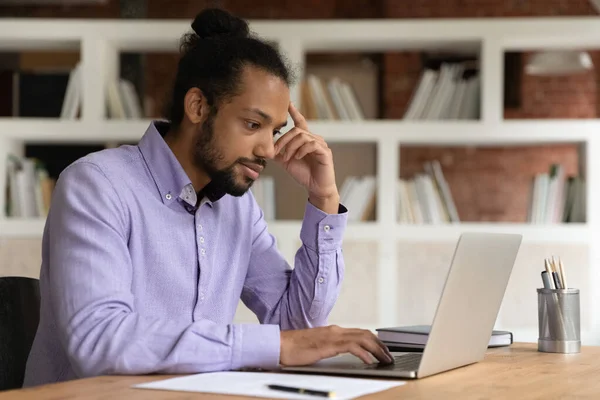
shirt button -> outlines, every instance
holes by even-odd
[[[167,193],[165,196],[165,197],[167,200],[171,200],[172,197],[170,193]]]
[[[200,237],[200,243],[204,243],[204,238],[202,237]]]
[[[204,255],[205,255],[206,252],[205,249],[201,249],[201,254]]]
[[[202,230],[202,226],[200,223],[198,226],[199,231],[200,230]]]
[[[321,276],[318,280],[318,281],[321,285],[324,281],[324,278],[322,277]]]
[[[324,228],[325,231],[328,232],[330,231],[330,227],[329,225],[325,225]]]

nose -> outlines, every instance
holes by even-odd
[[[271,133],[270,135],[261,135],[260,141],[256,147],[255,151],[255,155],[262,158],[267,159],[273,159],[275,156],[275,150],[274,145],[275,143],[274,138]]]

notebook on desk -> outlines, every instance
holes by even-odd
[[[384,328],[377,329],[378,337],[391,349],[402,349],[394,351],[418,351],[424,348],[428,338],[431,327],[430,325],[414,325],[407,326]],[[495,347],[508,346],[513,343],[513,336],[511,332],[499,330],[493,330],[488,347]]]

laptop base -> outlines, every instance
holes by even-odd
[[[377,363],[369,365],[365,363],[357,357],[347,354],[323,360],[313,365],[302,367],[282,367],[283,372],[302,372],[316,374],[328,374],[354,376],[372,376],[383,377],[406,378],[410,379],[417,378],[417,373],[422,353],[397,353],[391,352],[395,359],[395,364],[383,364]]]

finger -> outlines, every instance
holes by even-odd
[[[388,348],[375,334],[368,330],[361,329],[358,334],[362,337],[363,342],[362,343],[368,346],[368,350],[379,360],[383,362],[393,362],[394,360],[392,355]]]
[[[368,330],[360,330],[362,334],[374,340],[377,344],[385,353],[389,358],[391,362],[395,359],[389,350],[388,346],[376,335],[370,331]]]
[[[309,135],[301,133],[297,135],[285,146],[284,159],[286,161],[290,160],[295,154],[298,149],[304,145],[308,143],[316,143]]]
[[[295,126],[300,128],[303,129],[308,130],[308,126],[307,125],[306,120],[303,115],[299,112],[292,102],[290,102],[288,110],[291,116]]]
[[[328,145],[324,138],[318,135],[308,132],[311,136],[314,139],[318,142],[321,143],[324,147],[328,147]]]
[[[287,132],[281,137],[278,139],[274,146],[276,154],[277,154],[292,140],[297,136],[305,131],[302,130],[294,127]]]
[[[381,362],[386,363],[393,363],[394,359],[389,350],[377,336],[368,330],[353,328],[355,329],[347,329],[346,334],[350,337],[352,337],[351,341],[358,342],[371,354]]]
[[[373,363],[373,359],[370,353],[363,348],[363,347],[356,343],[350,342],[347,343],[352,343],[346,347],[348,348],[341,352],[346,352],[350,353],[359,358],[366,364],[371,364]]]
[[[322,143],[327,147],[327,143],[323,137],[314,133],[311,132],[307,130],[304,130],[304,132],[305,132],[311,136],[314,139]]]
[[[392,363],[394,362],[394,357],[391,353],[388,346],[384,343],[377,337],[376,338],[377,340],[379,345],[382,347],[386,354],[389,358]]]
[[[276,141],[274,147],[277,155],[281,150],[283,148],[296,136],[300,134],[304,134],[308,135],[315,140],[322,143],[323,147],[328,147],[327,143],[321,136],[313,134],[300,128],[294,127],[287,132]]]
[[[385,351],[379,344],[376,339],[376,338],[365,335],[359,342],[363,348],[373,355],[376,359],[382,363],[391,363],[392,359],[388,357]]]
[[[285,161],[284,159],[284,155],[280,153],[277,153],[274,159],[277,162],[283,163]]]
[[[387,345],[381,341],[378,336],[367,330],[366,332],[373,338],[382,349],[389,358],[390,362],[394,362],[394,358],[389,349]]]
[[[313,142],[308,142],[302,145],[295,153],[294,158],[299,159],[303,158],[308,154],[314,153],[320,155],[327,155],[326,151],[321,144],[315,141],[311,141]]]

